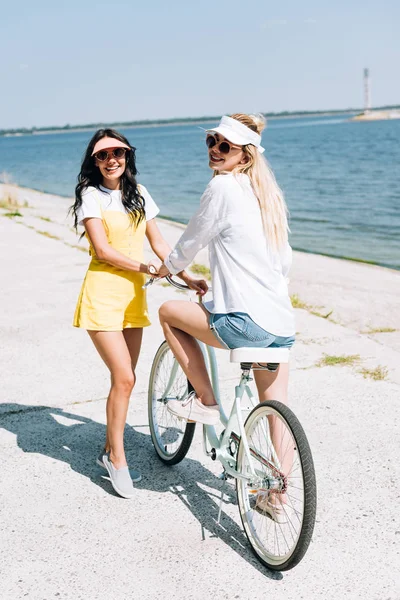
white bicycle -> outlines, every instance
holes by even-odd
[[[275,371],[281,363],[288,363],[290,350],[282,348],[240,348],[230,351],[231,362],[240,364],[241,374],[239,383],[235,386],[233,403],[229,418],[225,413],[220,401],[217,363],[214,349],[199,342],[211,378],[214,394],[220,408],[220,418],[223,430],[219,436],[214,426],[203,426],[203,445],[206,455],[220,462],[223,468],[224,478],[235,477],[238,505],[243,526],[252,549],[259,560],[270,569],[282,571],[295,567],[306,553],[313,533],[316,511],[316,483],[312,454],[304,431],[298,419],[286,405],[277,401],[258,402],[254,397],[248,384],[251,379],[251,369],[260,368]],[[165,340],[156,351],[151,370],[148,395],[148,414],[152,440],[159,459],[169,466],[179,463],[186,455],[193,439],[196,423],[187,422],[172,415],[166,408],[171,399],[183,401],[193,388],[169,348]],[[242,412],[242,401],[246,396],[253,407],[244,423]],[[182,290],[190,289],[168,277],[169,283]]]

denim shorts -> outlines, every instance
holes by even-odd
[[[290,348],[293,344],[296,336],[284,337],[277,336],[266,331],[256,324],[247,313],[239,312],[225,314],[209,314],[209,318],[210,328],[220,343],[227,349],[233,349],[243,347],[266,348],[266,347],[285,348]]]

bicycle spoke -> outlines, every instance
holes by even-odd
[[[166,462],[174,464],[183,458],[189,448],[193,435],[194,427],[190,428],[187,424],[170,413],[167,408],[167,402],[171,400],[181,400],[188,394],[188,383],[185,375],[177,363],[172,353],[165,342],[160,347],[154,360],[149,383],[149,415],[151,435],[159,457]],[[172,462],[182,448],[185,439],[185,453],[180,452],[180,458]]]

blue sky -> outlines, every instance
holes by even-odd
[[[400,2],[393,0],[370,1],[353,0],[286,2],[221,0],[133,1],[128,2],[71,0],[62,7],[53,0],[11,2],[1,8],[0,33],[0,128],[78,124],[94,122],[211,115],[234,112],[330,109],[363,106],[362,73],[364,67],[370,67],[372,85],[372,105],[400,104]]]

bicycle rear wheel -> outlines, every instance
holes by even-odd
[[[148,395],[148,415],[152,440],[158,456],[164,463],[172,466],[178,463],[186,456],[192,441],[196,424],[187,422],[172,415],[167,409],[168,401],[174,399],[183,400],[189,392],[193,389],[173,355],[165,340],[158,349],[154,359],[150,375]]]
[[[237,471],[250,476],[252,466],[254,473],[251,483],[237,478],[238,505],[244,529],[253,551],[263,564],[274,570],[289,570],[298,564],[305,554],[310,543],[315,523],[316,507],[316,482],[312,454],[304,430],[294,413],[285,405],[276,401],[269,401],[258,404],[249,415],[245,423],[245,431],[250,450],[250,462],[241,439],[238,450],[237,461]]]

